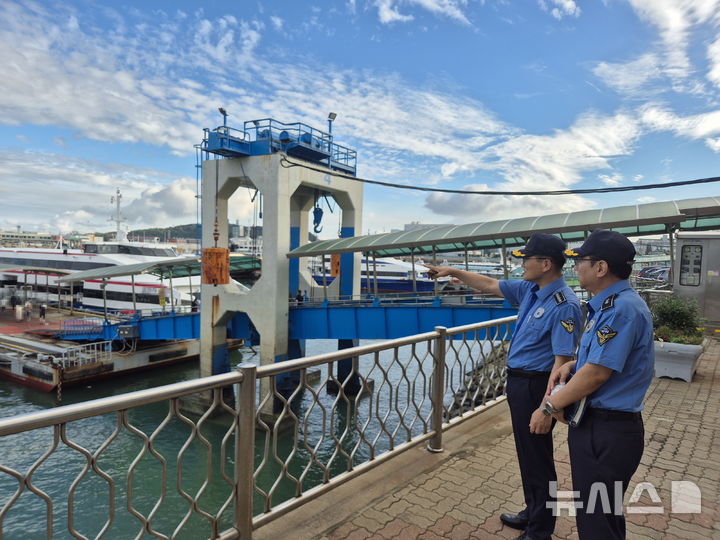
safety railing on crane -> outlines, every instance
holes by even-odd
[[[199,148],[206,154],[211,153],[225,156],[242,155],[261,155],[280,151],[316,162],[352,175],[356,174],[357,160],[357,151],[335,142],[332,134],[301,122],[285,123],[269,118],[244,122],[242,130],[224,125],[211,129],[205,129],[203,141]]]

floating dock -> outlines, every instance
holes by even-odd
[[[76,342],[56,337],[64,322],[78,318],[78,313],[49,308],[45,320],[35,318],[16,320],[14,311],[6,310],[0,313],[0,378],[11,380],[45,391],[53,391],[65,385],[79,384],[106,377],[198,358],[200,342],[196,339],[144,342],[132,340],[98,340],[80,344]],[[102,324],[103,318],[92,313],[92,318],[98,318],[98,324]],[[242,342],[236,339],[230,346],[237,347]]]

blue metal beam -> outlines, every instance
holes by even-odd
[[[433,330],[435,326],[452,327],[516,315],[517,309],[498,303],[499,304],[465,305],[392,305],[340,305],[292,306],[289,315],[289,339],[299,340],[312,339],[392,339]],[[102,337],[95,333],[91,335],[76,334],[61,336],[67,339],[85,340],[90,339],[120,339],[120,326],[136,326],[137,339],[146,340],[197,339],[200,335],[200,313],[183,313],[137,319],[119,324],[107,324],[102,327]],[[228,336],[233,338],[256,339],[257,335],[246,313],[236,313],[228,325]]]
[[[331,306],[325,307],[299,306],[291,309],[289,319],[289,337],[296,339],[392,339],[433,330],[437,326],[452,327],[516,315],[518,309],[497,304],[497,306],[457,305],[419,305]]]

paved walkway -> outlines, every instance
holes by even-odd
[[[446,432],[444,453],[432,454],[419,447],[408,450],[400,457],[376,468],[256,531],[253,538],[318,538],[322,540],[397,539],[469,539],[516,538],[521,532],[502,526],[498,517],[501,511],[519,511],[522,493],[506,402]],[[703,355],[692,383],[667,379],[655,379],[647,395],[645,412],[646,444],[644,456],[626,496],[626,507],[649,506],[662,507],[662,513],[627,514],[629,539],[720,539],[720,340],[714,339]],[[693,514],[671,514],[671,481],[691,481],[699,486],[702,494],[702,512]],[[560,490],[571,490],[566,426],[558,425],[555,431],[557,469]],[[565,510],[557,522],[556,538],[578,539],[574,520]],[[650,482],[656,487],[661,502],[653,502],[645,490],[637,503],[627,501],[638,482]]]
[[[44,331],[50,329],[59,329],[62,318],[69,318],[66,312],[59,311],[53,308],[48,308],[45,321],[39,319],[39,308],[36,303],[33,307],[33,317],[29,320],[15,321],[15,311],[8,308],[0,312],[0,335],[7,334],[5,335],[28,333],[36,331]],[[75,317],[79,318],[83,315],[80,314]]]

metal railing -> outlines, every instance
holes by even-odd
[[[103,341],[99,342],[89,343],[68,348],[60,355],[53,355],[53,363],[60,364],[63,368],[67,368],[96,363],[102,363],[110,361],[112,357],[112,341]]]
[[[0,420],[0,436],[6,449],[0,462],[0,538],[72,535],[77,538],[152,537],[162,538],[191,537],[248,538],[259,527],[413,446],[426,442],[430,451],[441,451],[443,430],[476,414],[504,399],[506,354],[513,317],[448,329],[440,327],[427,333],[264,366],[240,364],[239,371]],[[200,415],[186,412],[201,405]]]
[[[83,335],[96,335],[100,336],[103,334],[104,326],[104,319],[97,317],[84,317],[86,318],[70,319],[61,320],[59,331],[62,334],[66,336]]]

